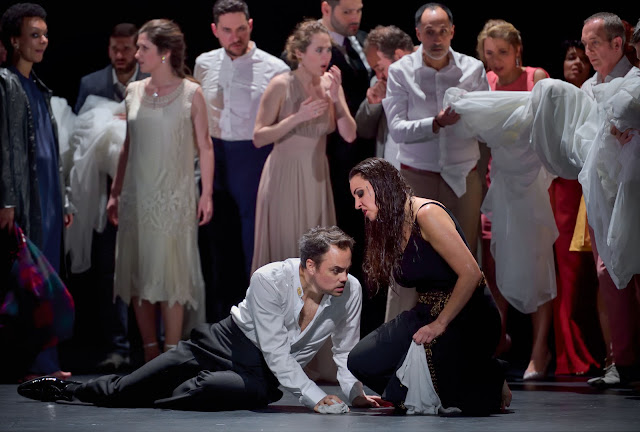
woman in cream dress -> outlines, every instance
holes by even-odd
[[[165,332],[164,351],[176,345],[183,334],[184,307],[203,310],[204,287],[197,245],[197,224],[207,223],[212,215],[212,189],[213,163],[212,146],[208,131],[205,101],[200,85],[186,78],[184,63],[185,48],[183,35],[177,25],[167,20],[151,20],[139,32],[137,58],[142,71],[150,73],[150,78],[129,84],[126,95],[127,119],[127,133],[120,157],[107,208],[110,219],[119,226],[116,249],[115,292],[126,302],[132,300],[144,348],[145,362],[160,354],[157,338],[155,303],[160,303]],[[194,175],[194,159],[197,153],[200,161],[203,189],[199,201]]]

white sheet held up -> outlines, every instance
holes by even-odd
[[[91,264],[91,251],[93,231],[102,232],[106,224],[107,184],[107,176],[114,177],[117,167],[118,157],[125,139],[126,121],[116,115],[120,113],[124,114],[124,105],[92,94],[87,99],[75,121],[74,128],[71,132],[69,141],[73,156],[73,163],[70,173],[71,199],[77,209],[74,222],[68,230],[67,241],[71,257],[71,271],[76,274],[90,269]]]
[[[496,281],[500,291],[510,304],[523,313],[534,313],[539,306],[555,298],[557,292],[553,246],[558,234],[548,192],[553,177],[544,167],[528,142],[533,118],[530,102],[530,92],[504,91],[463,92],[458,89],[449,89],[445,95],[445,106],[450,106],[461,116],[456,132],[462,136],[476,136],[491,148],[492,158],[491,184],[482,206],[482,211],[492,222],[491,252],[495,260]]]
[[[619,289],[626,287],[633,275],[640,274],[640,256],[637,252],[640,241],[640,142],[640,134],[633,132],[631,141],[622,146],[611,133],[611,125],[615,125],[619,130],[640,129],[640,70],[633,67],[626,76],[594,87],[595,100],[578,88],[561,80],[546,79],[538,81],[531,92],[474,92],[466,95],[453,90],[445,96],[458,113],[462,114],[460,131],[480,136],[491,147],[494,158],[502,153],[505,158],[500,166],[506,169],[505,185],[500,185],[505,195],[489,197],[483,206],[483,211],[490,209],[494,212],[492,222],[496,225],[496,211],[504,212],[499,230],[518,229],[511,224],[519,223],[523,227],[532,222],[527,219],[508,210],[517,207],[508,199],[517,198],[518,190],[532,192],[528,182],[534,172],[529,155],[520,147],[528,145],[551,174],[570,179],[578,178],[583,188],[589,224],[593,230],[598,251],[613,281]],[[533,219],[546,226],[549,213],[535,202]],[[519,260],[507,255],[509,266],[522,264]],[[500,271],[498,257],[494,254],[496,258],[496,272]],[[528,229],[538,229],[541,225],[533,224]],[[513,175],[520,169],[522,176]],[[537,197],[543,197],[538,188]],[[516,269],[507,268],[507,274]],[[546,180],[541,180],[540,188]]]

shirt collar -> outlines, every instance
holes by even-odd
[[[334,43],[340,46],[343,46],[345,38],[345,36],[335,32],[331,31],[329,31],[330,36]]]
[[[596,84],[599,84],[603,82],[609,82],[615,78],[624,77],[629,71],[633,66],[624,54],[619,61],[608,75],[604,77],[604,81],[601,80],[602,76],[599,72],[596,72]]]
[[[135,70],[134,72],[129,79],[124,85],[124,87],[125,87],[132,82],[136,81],[136,78],[139,72],[139,66],[137,62],[136,61]],[[118,80],[115,68],[112,67],[112,80],[113,84],[120,84],[120,81]]]

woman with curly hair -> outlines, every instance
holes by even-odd
[[[350,353],[348,367],[355,376],[385,399],[402,408],[411,387],[399,376],[412,343],[424,346],[430,379],[439,400],[434,406],[445,412],[455,407],[464,413],[485,415],[503,409],[510,404],[511,395],[504,379],[503,366],[492,356],[500,337],[500,317],[491,297],[486,294],[483,275],[470,251],[460,226],[449,210],[437,201],[416,197],[398,171],[388,162],[380,158],[368,158],[357,165],[350,171],[350,188],[355,200],[355,207],[364,212],[366,239],[363,269],[372,295],[385,290],[392,280],[401,286],[416,287],[419,294],[418,304],[412,309],[404,312],[363,338]]]
[[[356,124],[349,111],[344,94],[340,69],[335,66],[329,67],[332,55],[331,40],[327,28],[316,19],[306,19],[297,25],[287,40],[286,51],[293,72],[278,75],[271,80],[260,101],[252,140],[256,148],[275,143],[263,169],[257,195],[254,250],[252,265],[252,272],[269,263],[298,255],[298,238],[313,226],[334,226],[336,219],[326,152],[326,136],[336,130],[346,142],[353,142],[356,137]]]

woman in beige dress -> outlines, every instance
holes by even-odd
[[[150,78],[129,84],[126,91],[127,131],[107,209],[110,220],[119,226],[116,246],[115,293],[127,303],[132,300],[143,343],[145,362],[161,354],[157,339],[156,303],[160,304],[164,327],[164,351],[174,347],[182,337],[185,306],[193,310],[203,310],[204,288],[197,245],[197,226],[207,223],[211,218],[213,209],[212,198],[213,154],[203,93],[199,85],[186,77],[184,63],[185,49],[184,38],[177,24],[167,20],[153,20],[146,23],[139,32],[136,57],[142,72],[150,73]],[[194,175],[194,158],[199,155],[203,188],[199,198]]]
[[[305,20],[299,24],[287,41],[286,49],[293,71],[273,78],[262,97],[254,130],[253,142],[257,148],[274,142],[274,147],[264,166],[257,197],[255,240],[252,271],[270,262],[297,256],[299,237],[312,227],[334,225],[336,220],[327,159],[325,153],[327,135],[336,129],[347,142],[352,142],[356,136],[356,124],[348,109],[342,87],[340,70],[334,66],[327,71],[331,58],[331,39],[327,29],[318,20]]]

